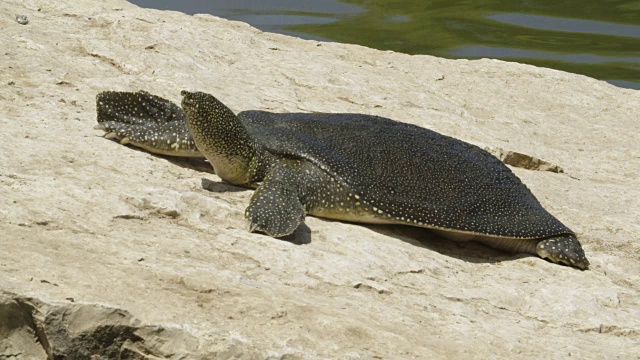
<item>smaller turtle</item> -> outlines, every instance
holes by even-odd
[[[236,115],[214,96],[200,92],[183,92],[182,108],[164,99],[145,92],[107,92],[97,95],[97,129],[107,132],[106,138],[118,138],[122,144],[131,144],[157,154],[207,158],[220,178],[227,182],[256,189],[245,214],[250,223],[250,230],[262,232],[274,237],[290,235],[308,215],[362,223],[401,224],[431,229],[446,238],[461,241],[474,240],[507,252],[533,254],[557,263],[587,270],[589,263],[574,233],[544,209],[531,192],[507,166],[481,148],[427,129],[372,115],[319,113],[274,113],[262,111],[245,111]]]

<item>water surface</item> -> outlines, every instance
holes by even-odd
[[[262,30],[276,32],[308,39],[359,44],[370,47],[413,54],[427,54],[450,58],[495,58],[541,66],[577,73],[608,81],[617,86],[640,89],[640,1],[513,0],[509,1],[487,0],[462,1],[446,0],[264,0],[260,1],[238,0],[130,0],[139,6],[182,11],[189,14],[204,13],[246,22]]]

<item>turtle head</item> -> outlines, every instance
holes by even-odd
[[[207,93],[182,91],[182,108],[186,115],[188,127],[198,149],[211,163],[217,175],[226,181],[235,184],[246,184],[251,176],[248,172],[250,163],[256,153],[256,144],[240,120],[231,110],[215,97]]]
[[[185,90],[180,92],[183,97],[181,105],[187,116],[191,116],[195,119],[207,119],[210,121],[223,120],[230,115],[235,117],[232,111],[216,98],[212,95],[202,92],[189,92]]]

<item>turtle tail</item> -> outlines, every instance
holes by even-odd
[[[165,155],[191,157],[203,157],[197,149],[187,126],[185,114],[179,106],[167,100],[144,91],[132,92],[105,91],[96,95],[97,124],[95,129],[105,131],[107,139],[119,139],[121,144],[130,144],[144,149],[150,152]]]
[[[564,234],[541,240],[536,244],[536,252],[540,257],[549,259],[550,261],[567,265],[579,268],[582,270],[588,269],[590,263],[587,259],[585,253],[575,235],[571,234]]]

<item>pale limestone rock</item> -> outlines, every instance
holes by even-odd
[[[640,144],[640,93],[569,73],[493,60],[451,60],[378,51],[358,46],[308,41],[262,32],[247,25],[210,16],[139,9],[123,1],[11,0],[0,2],[0,204],[0,317],[0,356],[29,359],[63,355],[73,359],[117,350],[123,358],[326,359],[567,358],[632,358],[640,353]],[[252,191],[221,184],[216,176],[193,165],[147,154],[104,139],[95,130],[95,95],[102,90],[142,90],[178,101],[180,89],[210,91],[235,110],[356,112],[380,115],[416,124],[477,144],[503,148],[563,166],[567,174],[514,169],[548,210],[577,232],[593,267],[586,273],[533,257],[508,255],[477,245],[442,241],[422,229],[351,224],[308,217],[301,242],[289,242],[247,232],[243,215]],[[101,345],[94,340],[101,328],[120,340]],[[23,14],[31,20],[27,27],[14,21],[15,14]]]

